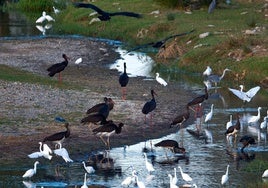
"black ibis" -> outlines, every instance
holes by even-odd
[[[131,12],[117,12],[111,13],[103,11],[103,10],[96,6],[92,4],[86,3],[74,3],[74,6],[80,8],[88,8],[92,9],[98,13],[99,15],[97,19],[92,19],[90,23],[97,21],[106,21],[110,20],[112,16],[125,16],[137,18],[141,18],[142,16],[139,14]]]
[[[49,73],[48,75],[51,77],[52,77],[56,74],[59,73],[59,77],[58,78],[60,83],[61,81],[61,72],[67,67],[68,63],[69,56],[68,58],[66,54],[63,54],[62,56],[64,59],[64,61],[60,63],[57,63],[49,67],[47,70]]]
[[[188,103],[187,105],[189,106],[193,106],[201,103],[205,100],[207,100],[209,95],[207,89],[206,85],[205,88],[205,94],[198,96],[193,99],[189,102]]]
[[[99,136],[100,138],[109,149],[110,149],[110,136],[114,134],[120,134],[123,126],[125,125],[123,123],[119,123],[117,126],[113,121],[107,121],[106,123],[101,126],[97,128],[93,129],[93,134]],[[107,137],[107,141],[106,142],[103,138],[103,136]]]
[[[207,77],[209,81],[213,82],[215,85],[216,88],[217,86],[217,84],[222,80],[225,75],[226,71],[231,71],[231,70],[227,68],[225,69],[224,70],[221,76],[217,75],[210,75]]]
[[[110,112],[113,108],[115,103],[114,102],[111,98],[104,97],[104,103],[100,103],[95,105],[89,109],[87,110],[86,114],[98,113],[102,107],[103,108],[107,103],[108,105],[109,110]]]
[[[185,148],[179,147],[179,145],[177,141],[173,140],[172,140],[166,139],[168,140],[163,140],[154,145],[156,147],[161,147],[170,149],[173,153],[185,153]]]
[[[70,136],[70,134],[69,123],[65,123],[65,125],[66,131],[59,132],[46,137],[43,140],[43,142],[50,141],[54,143],[59,146],[63,143],[64,140]]]
[[[188,120],[190,116],[189,107],[187,104],[186,108],[185,112],[184,112],[176,117],[175,118],[170,125],[171,128],[174,124],[175,125],[179,124],[180,127],[184,122]]]
[[[143,107],[142,109],[142,113],[145,114],[145,123],[146,121],[146,115],[150,113],[151,113],[151,121],[152,119],[152,112],[156,107],[156,102],[154,96],[155,95],[157,94],[153,91],[155,90],[151,90],[151,94],[152,98],[151,100],[146,102]]]
[[[239,114],[235,115],[237,116],[237,120],[236,124],[231,126],[227,129],[225,133],[227,141],[229,141],[230,136],[234,136],[235,138],[235,142],[236,140],[237,134],[241,127]]]
[[[241,150],[243,153],[244,148],[250,145],[252,145],[256,144],[255,139],[253,137],[246,135],[244,135],[240,140],[240,141],[243,145],[243,148],[242,146]]]
[[[126,98],[126,87],[129,81],[129,78],[126,72],[126,64],[124,61],[124,71],[119,77],[119,81],[121,88],[122,95],[122,99],[125,100]]]
[[[138,46],[132,49],[127,52],[128,53],[132,51],[135,51],[142,48],[147,48],[145,47],[151,46],[151,47],[159,49],[160,48],[165,48],[165,43],[170,39],[180,36],[186,35],[191,33],[195,31],[196,30],[190,30],[192,31],[182,33],[169,36],[161,40],[156,42],[152,42]]]

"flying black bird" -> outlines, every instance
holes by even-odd
[[[172,35],[161,40],[156,42],[152,42],[138,46],[134,48],[129,50],[127,53],[132,52],[130,51],[135,51],[142,48],[147,48],[145,47],[151,46],[151,47],[159,49],[160,48],[165,48],[165,44],[169,39],[174,38],[180,36],[186,35],[191,33],[195,31],[194,29],[192,30],[191,31],[178,34]]]
[[[116,12],[112,13],[106,12],[102,10],[96,6],[92,4],[86,3],[74,3],[74,6],[80,8],[90,8],[94,10],[99,14],[98,18],[99,19],[95,21],[107,21],[111,19],[111,16],[120,16],[118,15],[125,16],[139,18],[141,18],[141,15],[136,13],[130,12]]]

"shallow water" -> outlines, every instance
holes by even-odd
[[[119,187],[122,181],[131,174],[130,166],[133,166],[138,172],[139,180],[143,181],[147,187],[169,187],[169,180],[167,174],[174,174],[174,168],[177,168],[178,185],[183,185],[187,183],[182,180],[178,167],[181,166],[184,172],[188,173],[194,180],[189,184],[196,183],[198,187],[220,187],[221,176],[225,173],[227,164],[230,164],[229,175],[230,181],[227,187],[245,187],[248,185],[254,186],[265,180],[261,178],[262,171],[268,168],[267,157],[268,159],[268,148],[266,140],[267,136],[267,130],[260,130],[258,125],[250,126],[246,123],[249,116],[257,114],[257,106],[264,107],[261,111],[261,121],[266,114],[268,101],[258,95],[249,103],[245,104],[230,93],[224,87],[219,89],[210,91],[211,94],[209,98],[204,104],[204,113],[206,114],[210,109],[210,105],[214,104],[215,108],[212,121],[207,125],[203,125],[203,129],[212,135],[210,142],[206,143],[204,139],[200,139],[190,134],[186,129],[195,129],[195,125],[186,123],[186,128],[178,129],[174,129],[174,133],[161,138],[138,143],[134,145],[111,149],[109,156],[115,160],[114,168],[108,170],[99,169],[93,174],[88,176],[87,184],[111,187]],[[87,160],[87,153],[84,158],[74,159],[74,163],[67,164],[61,159],[55,156],[51,162],[43,158],[37,159],[41,162],[37,170],[37,174],[30,180],[23,180],[22,175],[25,171],[33,166],[34,160],[30,159],[26,162],[16,161],[12,164],[1,164],[0,169],[0,187],[78,187],[82,186],[85,172],[82,166],[82,160]],[[154,64],[150,57],[143,53],[133,53],[125,55],[109,68],[115,68],[122,72],[122,66],[124,61],[128,61],[128,73],[132,76],[149,76],[153,81],[155,72],[152,72]],[[257,144],[245,150],[245,154],[240,152],[241,144],[238,142],[227,143],[224,135],[226,122],[229,121],[230,113],[234,116],[238,111],[241,115],[242,127],[238,138],[243,135],[248,134],[253,136],[256,140]],[[156,148],[152,145],[164,139],[173,139],[178,141],[181,146],[185,147],[187,152],[185,156],[174,156],[168,151],[168,156],[172,159],[176,159],[175,163],[163,163],[167,160],[163,148]],[[7,37],[28,36],[42,36],[43,34],[36,30],[35,25],[27,24],[23,22],[19,21],[21,25],[17,24],[16,27],[27,28],[31,29],[11,29],[12,23],[9,15],[9,22],[1,22],[1,27],[9,26],[9,34],[1,32],[1,36]],[[197,95],[202,94],[202,81],[199,83],[189,83],[187,77],[197,77],[201,75],[188,75],[178,71],[174,74],[180,78],[177,85],[179,89],[184,87],[191,88]],[[152,160],[155,170],[151,175],[146,171],[143,150],[144,146],[149,150],[147,159]],[[163,79],[176,82],[175,77],[169,77],[167,72]],[[165,70],[159,69],[154,71],[165,72]],[[117,48],[120,52],[124,53],[123,49]],[[16,21],[23,17],[18,15]],[[129,187],[136,187],[134,184]],[[72,152],[70,156],[72,159]]]

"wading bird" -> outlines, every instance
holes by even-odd
[[[87,183],[87,173],[85,173],[84,176],[84,180],[83,184],[81,188],[88,188]]]
[[[52,155],[49,154],[52,154],[52,151],[47,144],[43,144],[42,142],[39,142],[39,152],[35,152],[31,154],[28,155],[29,158],[35,158],[44,157],[50,160],[52,159]],[[42,148],[43,145],[43,150]]]
[[[232,122],[232,115],[230,115],[230,119],[226,124],[226,130],[233,125]]]
[[[187,104],[185,111],[181,114],[174,118],[175,119],[171,122],[170,127],[171,127],[178,124],[180,126],[182,126],[183,123],[189,119],[190,115],[189,107]]]
[[[121,184],[123,187],[127,187],[131,184],[135,182],[135,180],[136,170],[132,170],[132,176],[129,176],[124,179]]]
[[[59,149],[55,149],[53,152],[57,155],[62,157],[63,158],[65,162],[73,162],[73,161],[69,156],[68,152],[64,147],[63,149],[61,143],[59,143]]]
[[[156,147],[161,147],[170,149],[173,153],[185,153],[185,148],[179,147],[179,145],[177,141],[173,140],[166,139],[168,140],[163,140],[159,142],[154,145]]]
[[[27,170],[22,177],[25,178],[30,178],[34,175],[36,174],[37,170],[37,166],[39,163],[37,160],[34,164],[34,168],[32,169]]]
[[[64,61],[60,63],[57,63],[49,67],[47,70],[49,73],[48,75],[51,77],[52,77],[56,74],[58,73],[59,75],[58,79],[60,83],[61,81],[61,72],[67,67],[68,63],[69,56],[68,58],[66,54],[63,54],[62,56],[64,59]]]
[[[167,82],[162,78],[159,76],[159,73],[156,73],[156,81],[160,84],[164,86],[167,86]]]
[[[223,176],[222,174],[221,183],[223,185],[224,185],[228,182],[229,178],[228,171],[229,173],[229,165],[228,163],[226,172]]]
[[[54,143],[55,145],[56,143],[55,148],[58,144],[59,147],[63,142],[64,140],[70,136],[70,134],[69,123],[65,123],[65,125],[66,131],[59,132],[46,137],[43,140],[43,142],[50,141]]]
[[[255,145],[256,143],[254,138],[250,136],[246,135],[244,135],[240,140],[240,141],[243,145],[242,149],[241,147],[241,152],[243,152],[244,148],[249,146],[250,145]]]
[[[173,179],[174,179],[171,174],[168,174],[168,176],[170,179],[170,188],[180,188],[175,184],[173,183]]]
[[[225,69],[224,70],[221,76],[217,75],[210,75],[208,76],[208,80],[214,83],[216,88],[217,86],[217,84],[224,78],[226,71],[231,71],[231,70],[227,68]]]
[[[188,182],[193,180],[192,179],[188,174],[187,174],[183,172],[181,167],[179,166],[177,167],[180,169],[181,175],[183,179],[184,180]]]
[[[206,70],[203,72],[204,77],[205,76],[207,76],[211,75],[212,71],[213,70],[209,67],[211,66],[207,66]]]
[[[225,133],[227,141],[229,142],[230,140],[229,141],[230,136],[234,136],[236,142],[237,134],[239,131],[241,127],[239,114],[237,114],[237,120],[236,124],[231,126],[227,129]]]
[[[233,88],[228,88],[231,92],[244,102],[247,101],[245,102],[250,102],[252,99],[260,89],[260,88],[261,87],[257,86],[253,88],[252,88],[246,92],[243,92],[244,86],[242,85],[238,86],[240,87],[240,90],[232,89]]]
[[[42,16],[37,19],[36,22],[37,23],[41,23],[45,21],[46,19],[48,22],[55,21],[49,14],[48,16],[44,10],[42,13]]]
[[[135,173],[134,177],[135,177],[138,188],[145,188],[145,184],[141,181],[139,180],[137,175]]]
[[[156,107],[156,102],[154,96],[155,95],[157,94],[153,91],[155,90],[151,90],[151,94],[152,98],[151,100],[145,103],[142,109],[142,113],[145,114],[145,123],[146,121],[146,115],[150,113],[151,119],[151,124],[152,122],[152,115],[153,117],[152,113],[153,111]]]
[[[100,138],[107,147],[108,145],[108,149],[110,149],[110,136],[114,134],[120,134],[123,126],[125,125],[123,123],[119,123],[117,126],[113,121],[109,121],[103,125],[102,126],[97,128],[93,130],[93,134],[99,136]],[[103,138],[103,136],[107,137],[107,141],[106,142]]]
[[[92,9],[98,13],[99,15],[98,17],[90,21],[90,24],[97,21],[106,21],[110,20],[112,16],[125,16],[137,18],[141,18],[141,15],[136,13],[130,12],[116,12],[112,13],[106,12],[102,10],[96,6],[92,4],[86,3],[74,3],[74,6],[80,8],[88,8]]]
[[[84,168],[88,174],[90,174],[95,173],[95,169],[91,166],[86,166],[86,163],[83,161],[82,163]]]
[[[203,101],[208,99],[208,95],[209,96],[207,87],[205,85],[205,94],[198,96],[193,99],[189,102],[188,103],[187,105],[190,106],[192,106],[202,103]]]
[[[119,83],[121,87],[122,99],[125,100],[126,98],[127,89],[126,87],[129,81],[129,78],[126,72],[126,64],[124,61],[124,71],[119,77]]]
[[[211,110],[210,111],[205,117],[205,123],[208,123],[212,118],[213,114],[213,110],[214,104],[211,105]]]
[[[147,156],[147,155],[144,151],[143,155],[144,153],[145,161],[145,165],[148,172],[150,173],[156,170],[154,168],[152,164],[152,163],[149,162]]]
[[[91,114],[98,113],[107,103],[109,111],[111,111],[113,109],[115,102],[110,98],[104,97],[104,103],[100,103],[95,105],[87,110],[86,114]]]
[[[253,124],[257,123],[260,119],[260,110],[263,108],[259,107],[258,108],[258,114],[255,116],[251,116],[248,120],[248,124]]]

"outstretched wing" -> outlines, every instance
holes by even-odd
[[[254,97],[259,90],[260,90],[260,86],[255,86],[257,87],[251,88],[248,92],[247,90],[246,95],[250,98]]]
[[[143,17],[139,14],[131,12],[116,12],[114,13],[110,13],[110,16],[118,16],[116,15],[126,16],[138,18],[139,18]]]
[[[189,34],[195,31],[195,29],[191,30],[191,31],[178,34],[172,35],[164,39],[163,41],[166,41],[172,38],[185,35]]]
[[[106,14],[108,13],[102,10],[96,6],[92,4],[86,3],[74,3],[74,6],[80,8],[90,8],[96,11],[97,13],[103,15],[101,14]]]
[[[228,88],[232,93],[242,100],[246,100],[248,103],[250,100],[251,99],[247,96],[246,95],[245,93],[240,91],[241,90],[231,89],[233,88]]]

